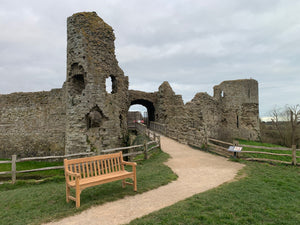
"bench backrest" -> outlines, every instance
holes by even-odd
[[[72,172],[79,173],[81,174],[81,178],[85,178],[104,175],[105,174],[107,174],[124,170],[122,152],[117,153],[104,155],[101,155],[90,157],[74,159],[69,159],[71,160],[65,159],[64,162],[64,168]]]

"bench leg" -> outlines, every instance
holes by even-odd
[[[126,184],[126,180],[124,178],[122,181],[122,187],[125,188]]]
[[[69,203],[70,189],[70,187],[68,187],[67,183],[66,186],[66,202]]]
[[[133,179],[133,183],[134,191],[137,191],[137,180],[136,171],[136,167],[133,167],[133,172],[134,174]]]
[[[137,184],[136,173],[133,180],[133,183],[134,191],[137,191]]]
[[[80,206],[80,194],[81,192],[79,187],[76,187],[76,208],[79,208]]]

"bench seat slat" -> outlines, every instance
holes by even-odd
[[[98,184],[101,184],[113,181],[123,179],[130,178],[134,175],[133,174],[132,172],[124,171],[118,171],[120,172],[116,172],[99,176],[91,177],[79,180],[79,184],[82,190],[83,189],[90,186],[94,186]],[[76,186],[74,179],[73,181],[69,182],[69,186],[74,187]]]

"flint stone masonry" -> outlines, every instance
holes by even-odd
[[[128,79],[118,65],[115,54],[114,42],[115,38],[112,28],[101,19],[95,12],[90,13],[78,13],[68,18],[68,27],[67,34],[68,38],[67,47],[67,69],[66,92],[66,153],[82,152],[89,151],[100,151],[105,148],[116,147],[122,144],[127,131],[127,116],[128,94]],[[112,86],[109,94],[106,85],[106,79],[111,79]]]
[[[5,158],[9,157],[13,154],[17,154],[22,157],[28,156],[51,155],[60,155],[64,154],[65,138],[65,121],[66,115],[65,111],[64,94],[62,89],[55,89],[48,92],[26,93],[14,93],[6,95],[0,95],[0,158]]]
[[[0,95],[0,157],[7,158],[14,154],[21,156],[60,155],[73,153],[94,151],[100,154],[103,149],[113,148],[123,145],[127,135],[127,115],[130,105],[140,104],[148,108],[148,121],[155,121],[166,125],[170,128],[171,136],[176,136],[183,144],[196,135],[197,146],[205,142],[206,137],[212,137],[224,140],[230,140],[234,138],[243,138],[253,140],[259,138],[258,97],[258,82],[252,79],[225,81],[214,87],[214,95],[210,96],[206,93],[197,93],[191,101],[184,104],[181,95],[176,95],[168,82],[163,82],[157,92],[149,93],[133,90],[128,90],[128,78],[119,66],[115,54],[114,42],[115,38],[112,28],[93,12],[84,12],[75,14],[67,19],[67,71],[66,80],[61,89],[54,89],[48,92],[26,93],[14,93],[6,95]],[[106,87],[109,82],[112,87]]]

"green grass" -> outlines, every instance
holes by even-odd
[[[0,185],[0,207],[1,217],[0,224],[38,224],[71,215],[84,210],[92,206],[119,199],[129,195],[134,195],[137,193],[132,190],[132,186],[127,186],[124,190],[121,186],[121,181],[114,182],[86,189],[81,194],[81,207],[77,210],[73,201],[66,203],[65,198],[65,183],[61,176],[57,175],[41,183],[19,181],[14,185],[7,183]],[[158,187],[178,178],[168,167],[163,164],[168,158],[168,155],[157,149],[150,159],[138,162],[137,170],[138,194]]]
[[[64,177],[64,173],[63,170],[49,170],[47,171],[43,171],[27,173],[21,173],[17,174],[17,180],[26,180],[33,179],[38,180],[48,178],[55,176],[59,176]],[[23,162],[18,162],[16,166],[18,172],[19,171],[33,169],[47,167],[58,166],[62,166],[64,162],[56,162],[36,161],[27,161]],[[10,163],[8,164],[0,164],[0,171],[11,171],[11,165]],[[11,175],[9,174],[7,175],[0,175],[0,181],[6,181],[11,180]],[[8,161],[10,160],[9,158]]]
[[[292,155],[292,151],[277,150],[261,149],[245,147],[244,146],[242,151],[253,151],[254,153],[244,153],[240,154],[242,158],[255,158],[270,159],[288,162],[292,162],[292,157],[290,156],[276,156],[264,154],[256,154],[255,155],[255,151],[266,152],[275,153],[288,154]],[[239,144],[252,145],[256,146],[273,147],[284,147],[282,146],[273,144],[257,142],[253,141],[239,140]],[[298,151],[296,152],[297,156],[300,156],[300,152]],[[300,163],[300,158],[299,159],[298,157],[297,162]]]
[[[194,196],[171,206],[163,209],[131,222],[130,225],[153,224],[226,224],[293,224],[300,224],[300,168],[291,166],[276,166],[264,163],[250,162],[246,162],[246,166],[239,174],[242,178],[238,181],[226,184],[211,190]]]

